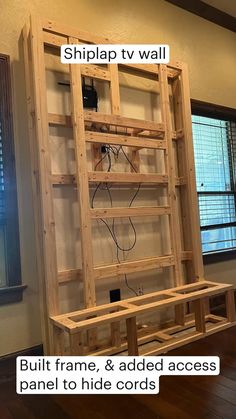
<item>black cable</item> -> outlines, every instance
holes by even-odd
[[[116,246],[116,255],[118,263],[121,263],[119,256],[119,250],[123,252],[128,252],[132,250],[135,246],[137,241],[137,237],[136,230],[131,218],[129,216],[128,218],[131,226],[133,230],[134,236],[134,240],[132,245],[127,248],[121,247],[118,241],[115,230],[115,220],[113,217],[112,224],[112,228],[104,219],[100,218],[100,220],[104,223],[108,230]],[[122,146],[118,147],[113,147],[109,145],[105,146],[106,152],[102,158],[96,164],[95,168],[108,156],[108,167],[107,172],[110,172],[112,165],[110,151],[117,159],[121,150],[122,151],[126,159],[136,173],[137,171],[125,152]],[[91,206],[94,208],[94,201],[97,193],[101,186],[102,182],[100,182],[95,189],[92,198]],[[129,207],[131,207],[138,194],[140,190],[141,184],[139,184],[138,187],[129,204]],[[127,276],[128,275],[124,274],[125,282],[127,287],[138,297],[138,293],[130,286],[128,282]],[[111,192],[108,183],[106,183],[106,189],[108,193],[110,201],[111,207],[113,206],[113,202]]]
[[[137,170],[131,161],[126,153],[123,148],[123,146],[121,146],[121,150],[123,153],[125,157],[135,172],[137,173]]]

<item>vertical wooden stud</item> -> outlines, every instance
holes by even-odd
[[[36,136],[38,146],[37,155],[39,171],[40,197],[40,205],[42,221],[41,236],[43,261],[45,269],[43,273],[44,275],[45,294],[48,310],[48,316],[59,315],[59,300],[58,289],[57,266],[55,230],[55,226],[53,206],[53,198],[52,185],[50,180],[51,168],[48,123],[48,117],[45,73],[44,52],[43,33],[41,23],[31,16],[31,32],[30,32],[32,51],[32,64],[33,82],[35,95],[34,96]],[[49,353],[53,354],[53,338],[49,328]]]
[[[84,297],[85,307],[89,308],[96,305],[96,300],[94,276],[93,263],[93,255],[90,207],[89,185],[88,180],[85,131],[83,105],[82,84],[80,66],[76,64],[72,64],[70,68],[71,94],[71,101],[72,121],[73,133],[75,144],[75,152],[76,168],[78,201],[80,209],[80,222],[81,244],[82,266],[82,272],[84,292]],[[96,330],[88,331],[88,342],[90,347],[94,347],[96,344]],[[68,42],[71,44],[78,44],[78,39],[69,37]]]
[[[72,355],[82,356],[84,354],[83,345],[83,337],[82,332],[78,332],[74,334],[70,334],[69,338],[70,340],[70,351],[71,355]]]
[[[111,323],[111,342],[112,346],[114,346],[119,347],[121,344],[121,339],[120,326],[120,322],[115,322]]]
[[[33,197],[34,223],[34,228],[36,251],[37,256],[36,260],[37,266],[37,273],[39,277],[40,307],[41,326],[44,354],[46,355],[50,353],[50,345],[49,320],[48,322],[49,317],[46,294],[46,285],[43,279],[45,277],[43,259],[43,249],[41,237],[42,226],[42,222],[40,208],[40,203],[39,176],[36,135],[35,130],[35,113],[33,93],[33,75],[31,70],[32,66],[30,31],[29,25],[25,25],[23,29],[23,47],[24,55],[25,77],[27,101],[28,123],[29,140],[31,164],[31,178]]]
[[[81,240],[82,262],[83,279],[85,304],[86,307],[90,307],[96,305],[95,288],[93,268],[93,258],[92,239],[91,228],[90,205],[89,188],[88,179],[87,164],[84,121],[82,87],[80,66],[76,64],[72,64],[70,67],[71,89],[72,119],[73,132],[75,144],[76,165],[77,181],[78,200],[80,208],[80,224]],[[69,38],[69,44],[78,44],[78,40],[75,38]]]
[[[187,179],[187,185],[182,187],[181,191],[182,195],[182,214],[184,217],[183,224],[183,228],[185,235],[186,244],[192,247],[185,250],[192,250],[192,269],[188,273],[189,277],[188,282],[195,280],[202,280],[204,276],[200,230],[200,226],[198,206],[198,200],[196,186],[194,156],[192,137],[192,131],[191,112],[190,99],[189,84],[187,66],[185,63],[181,63],[181,69],[180,76],[174,80],[173,91],[176,129],[183,129],[183,137],[178,142],[178,153],[179,167],[181,171],[180,176],[185,176]]]
[[[53,326],[53,334],[54,350],[53,354],[56,355],[61,356],[65,355],[65,346],[64,331],[60,328],[56,326]]]
[[[137,333],[136,318],[137,317],[134,317],[126,319],[127,335],[128,351],[128,355],[131,356],[137,356],[139,355],[138,350]]]
[[[174,267],[175,279],[176,285],[182,285],[183,281],[181,261],[181,252],[180,233],[178,219],[178,209],[175,186],[175,178],[176,180],[174,157],[172,139],[172,125],[170,112],[169,93],[168,85],[167,68],[163,65],[159,65],[159,79],[160,93],[161,107],[162,121],[165,127],[165,136],[167,143],[167,149],[165,152],[165,160],[168,177],[168,196],[169,204],[171,208],[170,223],[170,232],[171,244],[172,252],[174,256]]]
[[[175,306],[175,323],[180,325],[184,325],[185,323],[185,304],[179,304]]]
[[[236,320],[235,309],[235,303],[234,290],[228,290],[230,291],[226,291],[225,297],[226,301],[226,308],[227,318],[229,322],[233,322]]]
[[[205,333],[206,331],[205,316],[205,312],[204,299],[199,299],[195,301],[194,302],[195,319],[196,329],[199,332]]]

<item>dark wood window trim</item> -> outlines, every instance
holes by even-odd
[[[224,119],[230,121],[236,121],[236,109],[223,106],[192,99],[191,102],[192,114],[214,118]],[[203,255],[204,264],[209,264],[214,263],[231,260],[236,258],[236,249],[232,249],[224,251],[216,252],[211,254]]]
[[[4,193],[4,201],[6,209],[4,223],[5,236],[6,266],[6,272],[7,280],[6,287],[0,289],[0,305],[15,302],[19,302],[22,298],[22,291],[27,287],[22,285],[21,278],[20,252],[19,239],[19,228],[18,219],[17,196],[15,163],[14,148],[13,125],[10,68],[10,61],[9,56],[0,54],[0,113],[2,133],[1,134],[2,138],[3,160],[4,158],[3,170],[5,190]]]
[[[199,0],[165,0],[168,2],[187,11],[192,13],[205,19],[227,29],[231,31],[236,32],[236,18],[208,4],[203,1]]]

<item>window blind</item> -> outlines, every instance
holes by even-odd
[[[202,242],[203,253],[210,253],[218,251],[227,250],[236,247],[236,205],[235,182],[236,130],[236,125],[234,122],[193,115],[192,119],[195,162],[197,189],[198,195],[200,218]]]

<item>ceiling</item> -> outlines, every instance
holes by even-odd
[[[204,2],[205,3],[206,3],[234,17],[236,17],[236,0],[203,0]]]

